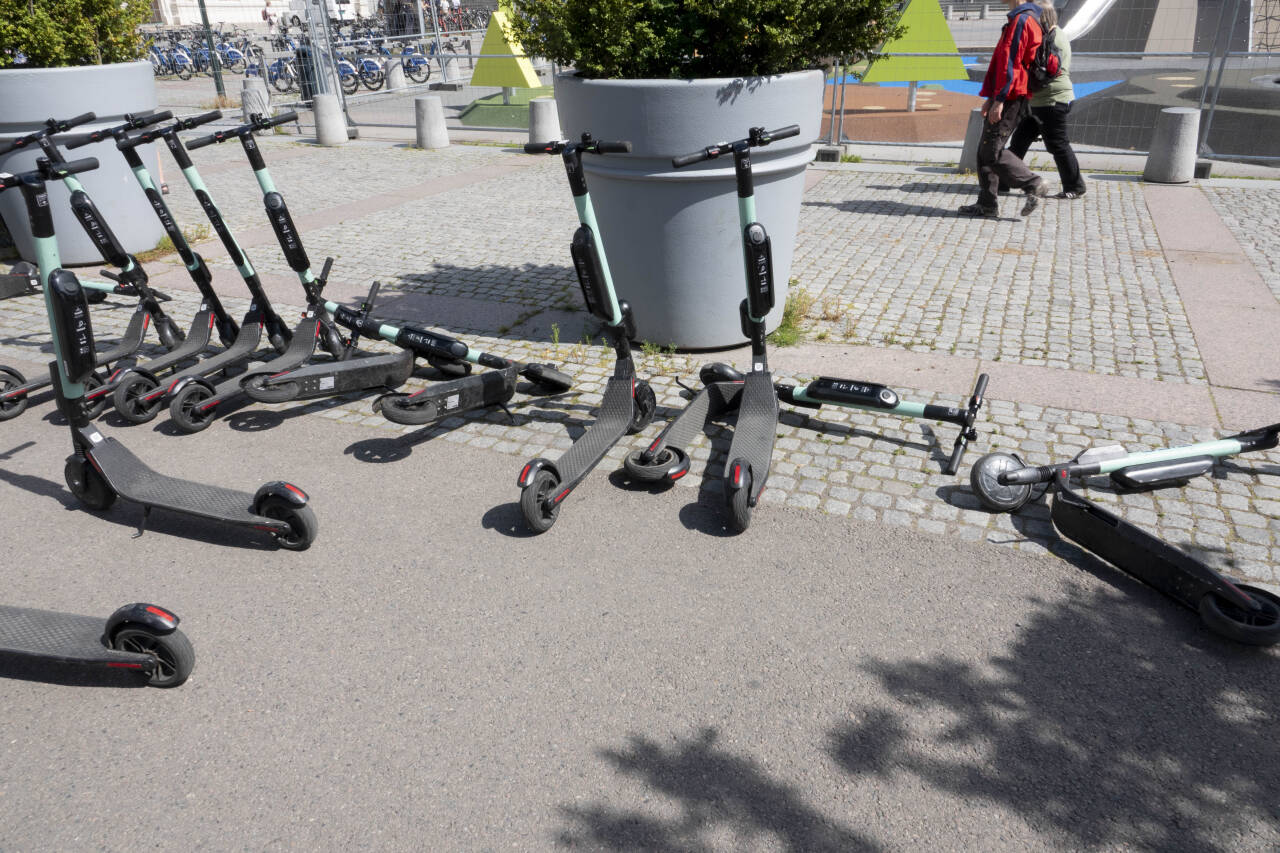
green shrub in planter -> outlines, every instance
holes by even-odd
[[[833,57],[874,56],[875,50],[888,39],[900,36],[898,0],[514,0],[511,28],[527,53],[575,67],[583,77],[621,79],[679,79],[763,76],[821,67]]]
[[[143,43],[136,30],[149,16],[150,0],[0,0],[0,68],[18,65],[37,68],[95,65],[137,60],[144,55]]]

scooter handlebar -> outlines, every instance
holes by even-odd
[[[59,143],[69,150],[93,143],[101,142],[114,137],[116,133],[144,128],[167,120],[172,118],[172,112],[167,110],[148,115],[130,118],[128,122],[114,127],[101,129],[90,133],[60,138]]]
[[[231,134],[227,131],[220,131],[185,142],[185,146],[188,151],[205,147],[216,142],[222,142]]]
[[[799,135],[800,131],[800,125],[794,124],[766,132],[763,137],[767,138],[763,144]]]
[[[525,143],[523,147],[524,152],[530,154],[554,154],[562,151],[565,143],[562,141],[552,141],[548,142],[533,142]]]
[[[45,122],[46,126],[40,130],[24,136],[0,143],[0,155],[6,154],[14,149],[22,147],[48,135],[67,131],[74,127],[88,123],[96,119],[96,113],[88,112],[60,122],[52,118]]]

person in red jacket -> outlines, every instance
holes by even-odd
[[[1040,8],[1033,2],[1006,0],[1010,8],[1000,39],[992,55],[980,93],[986,99],[981,110],[985,118],[977,152],[979,195],[976,203],[960,206],[959,214],[990,218],[998,218],[998,190],[1000,186],[1023,190],[1026,198],[1020,214],[1027,216],[1035,210],[1047,191],[1046,183],[1028,168],[1024,161],[1005,148],[1008,138],[1024,117],[1030,115],[1028,83],[1028,70],[1041,43]]]

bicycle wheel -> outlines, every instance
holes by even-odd
[[[359,76],[359,80],[369,91],[376,91],[382,88],[385,81],[385,74],[380,68],[362,67]]]
[[[340,73],[340,85],[344,93],[348,95],[355,94],[360,86],[360,78],[353,72],[345,71]]]

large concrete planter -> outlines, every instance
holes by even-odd
[[[120,123],[124,114],[155,110],[157,102],[152,66],[147,61],[96,66],[42,69],[11,69],[0,71],[0,140],[18,137],[39,129],[47,118],[64,119],[92,111],[99,119],[72,132],[81,132]],[[64,152],[68,159],[95,156],[101,163],[100,169],[77,176],[126,250],[135,252],[153,248],[164,232],[122,156],[116,151],[113,143],[105,142]],[[102,259],[71,213],[66,189],[59,183],[49,188],[62,261],[66,264],[102,264]],[[0,212],[22,258],[34,262],[34,248],[20,192],[0,193]],[[17,172],[33,168],[40,150],[23,149],[0,157],[0,171]],[[144,161],[154,175],[156,167],[156,145],[142,148]]]
[[[587,80],[566,72],[555,78],[555,95],[562,129],[570,139],[588,130],[598,139],[631,141],[632,155],[584,156],[584,168],[618,295],[632,304],[639,339],[686,349],[711,349],[739,345],[744,339],[737,309],[747,291],[731,156],[678,170],[671,168],[671,158],[719,142],[743,138],[752,126],[777,127],[798,123],[800,135],[752,151],[757,217],[771,235],[777,296],[766,326],[772,330],[780,322],[791,265],[810,146],[819,131],[823,76],[818,70],[759,78],[676,80]]]

